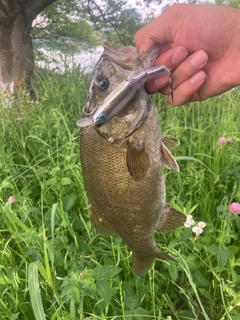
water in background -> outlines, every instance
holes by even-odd
[[[88,73],[93,71],[94,67],[103,51],[103,46],[99,46],[94,49],[90,50],[84,50],[78,53],[73,54],[66,55],[68,54],[63,54],[59,51],[49,51],[45,49],[38,50],[45,56],[45,59],[36,61],[36,65],[42,68],[48,68],[55,71],[60,73],[64,73],[65,71],[70,70],[74,67],[74,68],[78,67],[85,72]]]

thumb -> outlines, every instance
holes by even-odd
[[[154,41],[149,37],[145,34],[144,38],[140,33],[139,31],[135,34],[134,38],[138,52],[140,55],[143,52],[147,51],[150,47],[152,47],[155,41]]]
[[[171,48],[171,45],[174,39],[174,35],[176,31],[176,22],[172,25],[171,21],[175,21],[174,17],[176,16],[175,11],[177,10],[171,8],[166,11],[162,14],[139,30],[137,32],[134,37],[137,49],[139,53],[148,50],[154,43],[163,44],[168,44],[169,48]]]

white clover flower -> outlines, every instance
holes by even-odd
[[[203,230],[205,228],[206,224],[206,223],[201,221],[198,223],[198,227],[202,228]]]
[[[197,235],[198,235],[202,234],[203,230],[201,227],[197,226],[196,226],[192,228],[192,232],[196,234]]]
[[[190,220],[186,220],[186,223],[190,225],[191,226],[195,224],[195,221],[192,219],[188,219]]]
[[[187,220],[184,224],[185,227],[187,228],[191,227],[192,223],[191,225]]]
[[[195,222],[192,218],[192,215],[187,215],[186,218],[186,220],[184,224],[185,227],[188,228],[195,224]]]

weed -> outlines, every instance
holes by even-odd
[[[1,319],[74,320],[117,319],[122,320],[139,319],[178,320],[191,319],[238,320],[240,316],[240,242],[240,217],[229,212],[229,205],[233,202],[240,202],[240,150],[239,111],[239,90],[235,90],[220,97],[180,108],[174,108],[166,104],[165,98],[156,95],[155,100],[159,110],[162,131],[180,139],[181,145],[173,151],[180,165],[180,173],[166,172],[167,199],[172,206],[188,215],[192,215],[192,219],[206,224],[201,234],[194,234],[191,227],[185,227],[163,235],[156,234],[157,243],[176,258],[177,262],[156,260],[155,265],[145,276],[136,279],[131,272],[129,251],[119,237],[101,237],[89,223],[87,197],[84,189],[79,158],[76,122],[80,117],[87,95],[90,78],[77,69],[64,75],[52,74],[43,70],[38,74],[35,91],[36,97],[34,102],[28,94],[19,94],[17,113],[14,107],[1,109],[0,180],[0,249],[0,309]],[[218,144],[219,137],[232,138],[232,143]]]

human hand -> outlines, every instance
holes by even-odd
[[[204,100],[208,98],[222,93],[240,84],[240,76],[238,70],[240,70],[240,10],[224,6],[210,5],[205,5],[175,4],[157,18],[138,31],[135,36],[135,41],[139,52],[145,51],[155,42],[160,44],[160,54],[154,65],[164,64],[173,70],[174,103],[172,102],[167,77],[160,77],[152,80],[147,83],[146,87],[149,93],[160,92],[168,95],[168,102],[175,105],[182,105],[187,102]]]

